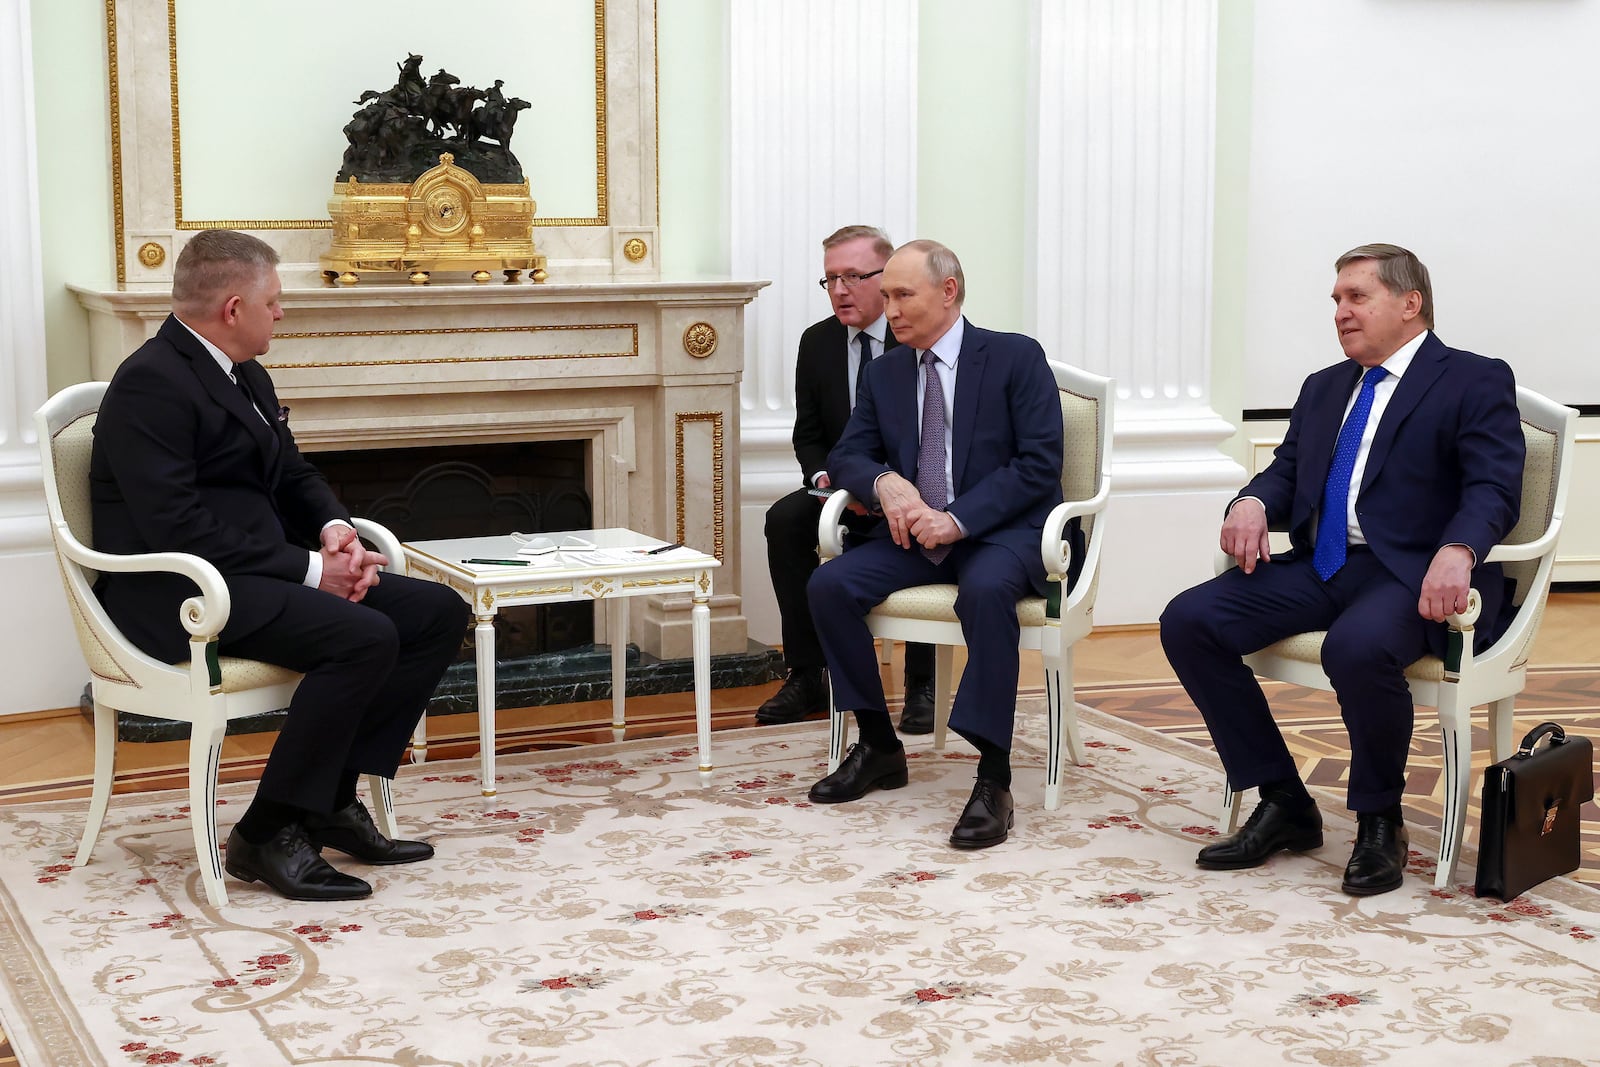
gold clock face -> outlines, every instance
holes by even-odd
[[[468,222],[465,198],[459,190],[448,186],[429,192],[425,201],[427,226],[432,232],[445,236],[453,235],[465,227]]]

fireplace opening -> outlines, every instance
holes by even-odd
[[[531,441],[320,452],[311,458],[350,512],[383,524],[403,541],[586,529],[593,526],[593,508],[587,482],[588,441]],[[497,662],[589,645],[594,641],[594,610],[588,602],[506,608],[495,618]],[[470,637],[459,659],[472,659]]]

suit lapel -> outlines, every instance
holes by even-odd
[[[1390,452],[1399,427],[1443,373],[1445,348],[1430,331],[1398,382],[1378,425],[1363,473],[1362,490],[1371,484]]]
[[[841,428],[845,425],[851,412],[851,399],[849,393],[848,362],[848,329],[834,318],[836,330],[830,331],[831,339],[826,347],[823,379],[828,417],[832,424]]]
[[[1345,409],[1364,369],[1350,360],[1332,379],[1333,384],[1325,398],[1308,414],[1307,425],[1302,429],[1304,455],[1310,465],[1304,484],[1314,488],[1316,499],[1320,501],[1331,464],[1332,456],[1344,418]]]
[[[952,421],[952,475],[954,484],[950,488],[950,498],[954,499],[964,485],[963,473],[967,462],[977,418],[983,378],[987,362],[987,346],[978,329],[965,322],[963,341],[957,364],[957,373],[954,391],[954,413]]]
[[[161,331],[170,344],[190,361],[193,372],[207,394],[236,420],[256,446],[261,455],[263,472],[274,478],[272,440],[274,431],[254,409],[239,387],[232,382],[208,351],[184,325],[170,318]],[[266,373],[250,363],[236,366],[235,374],[243,373],[247,368],[259,372],[260,377],[253,376],[248,380],[259,397],[271,396],[270,385],[262,381]]]

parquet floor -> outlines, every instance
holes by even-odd
[[[1097,631],[1077,647],[1075,662],[1078,700],[1130,721],[1209,748],[1210,741],[1197,713],[1168,668],[1153,628]],[[1528,688],[1517,703],[1517,736],[1546,718],[1560,723],[1571,733],[1600,739],[1600,647],[1591,636],[1600,625],[1600,593],[1563,591],[1552,595],[1530,668]],[[87,796],[92,768],[92,729],[87,721],[75,709],[0,719],[0,802]],[[1350,760],[1337,707],[1330,695],[1270,682],[1268,692],[1290,745],[1310,783],[1341,793]],[[496,749],[503,752],[582,745],[611,739],[609,701],[499,712]],[[187,742],[119,745],[118,792],[182,787],[187,757]],[[1408,821],[1438,826],[1439,740],[1430,709],[1419,712],[1405,803]],[[671,694],[629,700],[630,737],[694,732],[692,694]],[[430,718],[430,758],[439,759],[473,755],[478,745],[474,715]],[[777,686],[772,685],[715,691],[712,716],[717,729],[753,725],[753,711]],[[246,781],[258,775],[273,735],[247,735],[226,741],[222,778]],[[1584,807],[1584,862],[1576,877],[1600,887],[1600,811],[1592,802]],[[1022,663],[1023,686],[1040,675],[1036,653]],[[0,1032],[0,1067],[12,1067],[18,1061]],[[884,671],[891,698],[899,691],[899,662]],[[1488,745],[1480,717],[1475,746],[1480,770]],[[1468,835],[1476,826],[1475,799]]]

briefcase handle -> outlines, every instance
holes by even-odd
[[[1541,739],[1548,735],[1551,739],[1551,746],[1563,744],[1567,740],[1564,730],[1558,723],[1546,721],[1533,729],[1525,736],[1516,754],[1521,757],[1531,756],[1533,750]]]

